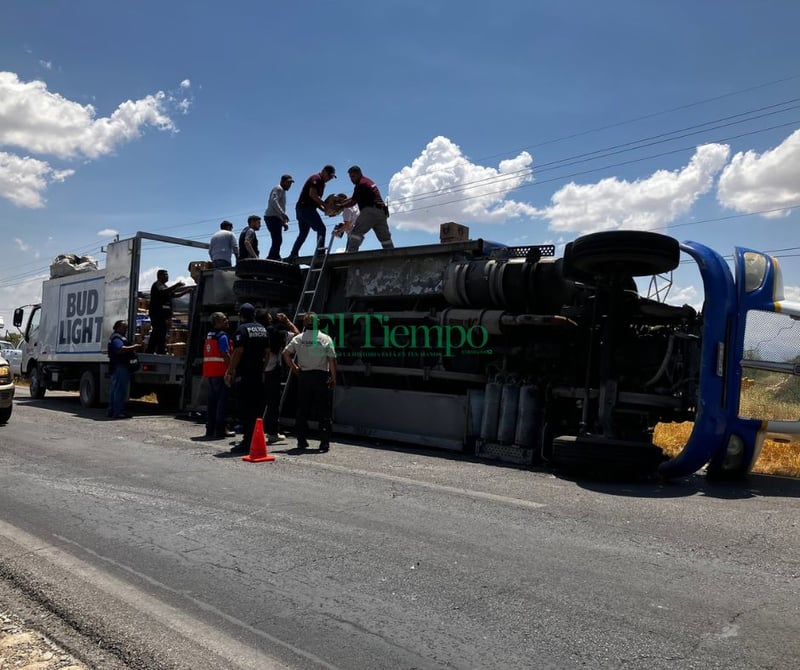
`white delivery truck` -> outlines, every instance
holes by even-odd
[[[48,390],[78,390],[83,407],[91,407],[107,401],[109,384],[107,344],[116,320],[125,319],[130,323],[129,337],[136,337],[139,296],[138,288],[143,240],[207,249],[206,243],[140,232],[131,238],[114,241],[107,246],[106,267],[48,279],[43,282],[41,303],[18,308],[14,313],[14,325],[23,332],[21,371],[29,380],[31,397],[41,399]],[[131,398],[155,393],[160,405],[176,409],[180,403],[186,361],[183,355],[143,354],[139,356],[142,368],[132,376]]]

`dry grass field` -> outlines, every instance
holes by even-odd
[[[800,478],[800,441],[790,441],[786,442],[766,439],[758,460],[753,468],[753,472],[781,476]],[[690,421],[676,424],[658,424],[654,432],[654,442],[670,456],[678,455],[688,441],[693,425]]]
[[[752,378],[745,378],[740,397],[740,415],[763,419],[794,421],[800,420],[800,380],[786,375],[756,371]],[[760,456],[753,469],[757,473],[800,478],[800,439],[788,436],[784,438],[765,440]],[[692,429],[692,422],[676,424],[659,424],[654,433],[654,442],[672,457],[680,452],[687,441]]]

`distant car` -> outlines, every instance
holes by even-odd
[[[0,425],[6,424],[9,420],[12,413],[15,388],[13,378],[8,361],[0,355]]]
[[[11,342],[4,340],[0,340],[0,354],[8,363],[10,365],[12,377],[17,376],[21,376],[22,372],[21,373],[22,350],[18,348]]]

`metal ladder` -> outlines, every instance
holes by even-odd
[[[319,281],[326,265],[329,253],[335,238],[333,234],[327,246],[320,246],[315,249],[305,279],[294,317],[294,322],[296,326],[298,321],[307,311],[312,311],[316,297]]]
[[[308,269],[294,316],[293,323],[298,326],[298,320],[308,312],[313,310],[321,277],[325,267],[335,237],[332,233],[327,247],[321,246],[316,247]],[[283,385],[279,407],[278,417],[281,415],[292,380],[293,376],[290,372]]]

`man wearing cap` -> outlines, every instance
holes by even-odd
[[[255,307],[249,303],[243,303],[239,310],[239,325],[233,337],[234,348],[223,380],[228,387],[235,385],[239,411],[239,417],[243,427],[243,441],[231,449],[231,453],[249,453],[256,420],[262,416],[265,406],[263,378],[265,353],[269,345],[269,335],[265,326],[255,321]]]
[[[317,233],[316,248],[324,247],[326,234],[326,229],[318,210],[325,211],[325,204],[322,198],[326,183],[332,179],[336,178],[335,169],[332,165],[325,165],[321,171],[310,176],[304,184],[296,205],[296,217],[298,222],[299,232],[298,237],[291,250],[290,254],[285,261],[295,263],[300,250],[308,235],[310,228]]]
[[[370,179],[364,176],[360,167],[354,165],[348,169],[348,174],[354,186],[353,196],[342,203],[343,207],[350,207],[357,203],[359,210],[359,214],[348,237],[346,252],[354,252],[358,250],[365,236],[370,230],[374,230],[377,237],[384,249],[394,248],[388,224],[389,210],[381,195],[377,185]]]
[[[282,242],[282,232],[288,230],[289,217],[286,213],[286,193],[294,181],[291,175],[285,174],[280,178],[280,183],[271,190],[268,200],[268,204],[264,216],[264,220],[271,237],[271,246],[267,258],[280,261],[280,249]]]
[[[234,225],[230,222],[225,220],[220,223],[220,230],[216,232],[211,236],[209,246],[209,254],[214,268],[232,267],[231,257],[238,259],[239,253],[239,249],[236,237],[232,230]]]

